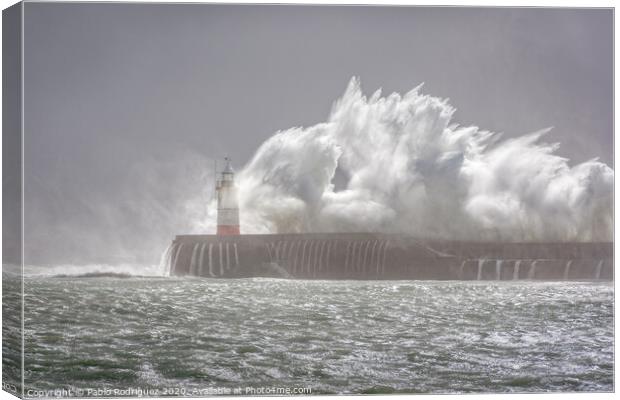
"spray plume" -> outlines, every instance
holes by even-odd
[[[566,159],[555,154],[559,144],[547,144],[540,140],[549,129],[502,141],[500,135],[474,127],[462,127],[452,122],[455,109],[445,100],[421,94],[419,86],[402,96],[395,93],[383,98],[379,90],[369,98],[363,96],[358,79],[352,78],[342,98],[334,104],[328,121],[308,128],[295,128],[278,132],[262,144],[238,176],[242,227],[244,233],[327,232],[352,232],[359,231],[404,233],[422,237],[477,240],[531,241],[610,240],[612,236],[612,204],[613,170],[595,159],[571,167]],[[336,174],[347,182],[339,188],[334,184]]]

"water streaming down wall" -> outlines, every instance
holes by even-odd
[[[181,235],[176,237],[166,254],[170,275],[180,276],[187,275],[217,278],[234,278],[263,276],[308,279],[426,279],[449,280],[613,280],[613,245],[607,242],[587,243],[503,243],[421,240],[402,235],[362,233],[317,233],[306,234],[243,235],[239,236],[197,235]]]

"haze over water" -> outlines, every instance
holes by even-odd
[[[26,279],[25,363],[26,389],[85,388],[185,388],[186,394],[195,389],[247,387],[310,387],[314,393],[376,393],[409,392],[434,393],[477,392],[613,391],[613,287],[611,283],[569,282],[339,281],[317,281],[262,279],[216,280],[197,278],[94,278],[33,276]]]

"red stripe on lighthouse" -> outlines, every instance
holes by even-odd
[[[218,225],[217,228],[217,235],[240,235],[240,228],[237,224],[237,226],[222,225]]]

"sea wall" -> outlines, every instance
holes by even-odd
[[[168,252],[168,264],[171,275],[180,276],[187,275],[217,278],[254,277],[258,276],[309,279],[421,279],[446,280],[613,280],[613,243],[501,243],[423,240],[401,235],[361,233],[319,233],[312,234],[247,235],[233,236],[201,235],[180,235],[175,238]]]

